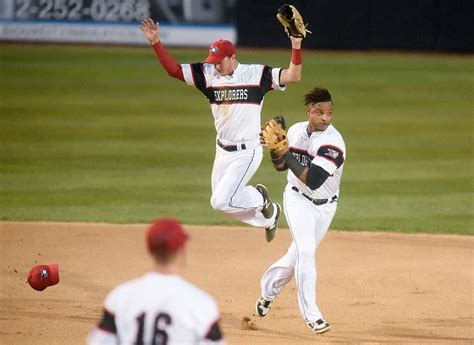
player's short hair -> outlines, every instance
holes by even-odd
[[[315,103],[332,101],[331,95],[327,89],[319,87],[314,87],[311,91],[304,96],[304,103],[306,106],[310,104],[315,104]]]
[[[168,264],[173,261],[174,261],[177,256],[178,252],[169,253],[155,252],[151,254],[156,263],[164,265]]]

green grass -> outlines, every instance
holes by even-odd
[[[125,223],[145,222],[163,215],[177,215],[187,224],[241,224],[212,210],[210,206],[210,176],[214,155],[215,130],[207,101],[197,90],[165,75],[149,48],[50,46],[2,44],[0,51],[0,220],[96,221]],[[332,228],[351,230],[381,230],[414,232],[474,234],[473,213],[473,106],[474,64],[471,56],[326,52],[304,51],[303,80],[283,92],[273,91],[266,96],[262,116],[264,121],[278,113],[284,114],[289,124],[305,120],[301,96],[315,85],[329,87],[335,102],[335,126],[343,133],[348,150],[339,206]],[[254,51],[242,49],[239,53],[240,62],[287,66],[290,50]],[[286,174],[275,172],[266,158],[252,181],[265,183],[276,200],[281,201]],[[193,62],[203,60],[205,50],[171,49],[178,62]]]

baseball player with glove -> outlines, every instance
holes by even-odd
[[[288,68],[275,68],[258,64],[242,64],[237,60],[235,46],[228,40],[218,40],[210,45],[208,57],[202,63],[178,64],[165,49],[160,40],[160,25],[149,18],[143,21],[141,28],[153,48],[160,63],[170,76],[195,87],[205,95],[209,100],[216,130],[216,151],[211,180],[212,195],[210,201],[214,209],[241,221],[256,227],[266,228],[266,239],[269,243],[275,236],[277,228],[277,221],[281,211],[280,205],[272,202],[264,185],[249,186],[247,184],[260,165],[263,155],[263,151],[259,141],[261,111],[265,94],[273,89],[284,90],[286,85],[301,80],[302,60],[301,42],[307,31],[306,26],[296,27],[296,18],[302,18],[295,9],[284,7],[286,11],[278,14],[279,21],[286,20],[285,29],[289,34],[292,47],[292,57]]]
[[[105,300],[102,318],[97,327],[93,329],[88,338],[89,345],[162,344],[224,344],[219,324],[220,315],[215,299],[181,277],[185,265],[187,234],[177,220],[172,218],[162,218],[150,224],[146,234],[146,240],[149,252],[155,263],[155,269],[141,277],[121,284],[108,294]]]
[[[293,240],[286,254],[269,267],[261,279],[261,296],[256,303],[256,313],[262,317],[267,315],[275,299],[294,276],[296,280],[300,313],[309,327],[316,333],[324,333],[330,329],[330,325],[323,317],[316,303],[316,249],[326,234],[336,211],[341,177],[346,157],[346,150],[343,138],[339,131],[331,124],[333,112],[333,104],[329,90],[316,87],[304,96],[308,121],[296,123],[286,133],[283,117],[276,117],[269,122],[262,131],[261,136],[270,152],[275,169],[279,171],[288,170],[287,178],[288,182],[284,192],[284,209]]]

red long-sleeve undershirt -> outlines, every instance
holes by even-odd
[[[170,76],[177,79],[184,81],[184,77],[183,73],[182,68],[166,50],[161,42],[157,42],[152,46],[159,61],[168,74]]]

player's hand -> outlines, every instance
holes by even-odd
[[[304,38],[293,37],[295,36],[289,36],[291,43],[293,49],[301,49],[301,43],[303,39]]]
[[[158,22],[155,24],[151,18],[144,19],[141,25],[140,28],[142,30],[146,37],[149,41],[151,45],[153,45],[158,42],[159,42],[160,38],[160,27]]]

